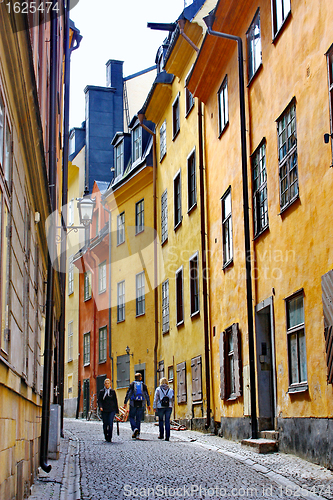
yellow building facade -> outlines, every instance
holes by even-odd
[[[332,133],[332,11],[328,2],[306,4],[300,1],[235,2],[231,0],[217,2],[212,31],[241,37],[244,49],[246,151],[252,284],[249,294],[246,289],[242,169],[241,156],[239,73],[236,42],[211,34],[207,35],[193,70],[189,84],[189,89],[205,103],[211,329],[212,337],[214,416],[224,436],[238,439],[251,436],[251,416],[255,415],[259,432],[270,429],[278,432],[280,450],[295,453],[326,466],[332,466],[332,369],[331,328],[332,270],[332,217],[329,202],[332,185],[332,142],[324,144],[324,133]],[[246,306],[249,295],[253,308],[253,323],[248,329],[248,310]],[[250,358],[249,342],[250,328],[254,338],[254,360]],[[251,391],[256,395],[255,414],[250,405]],[[251,382],[249,374],[251,362],[255,370],[255,383]]]

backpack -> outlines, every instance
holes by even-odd
[[[134,404],[134,407],[142,407],[144,397],[143,394],[143,385],[141,381],[134,381],[134,389],[133,394],[131,398]]]
[[[169,388],[168,388],[166,393],[165,394],[160,386],[160,393],[161,391],[164,395],[161,400],[161,406],[164,407],[169,407],[170,398],[166,395],[169,393]]]

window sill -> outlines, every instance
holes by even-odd
[[[106,360],[102,360],[104,361],[99,361],[99,363],[100,365],[106,363]]]
[[[163,247],[168,241],[168,237],[166,238],[161,242],[161,246]]]
[[[224,134],[224,133],[228,127],[229,125],[229,121],[228,121],[223,128],[219,133],[218,139],[222,139],[221,138]]]
[[[116,246],[118,247],[125,243],[125,239],[124,241],[122,241],[118,243],[117,244]]]
[[[176,324],[177,328],[179,328],[183,326],[184,326],[184,320],[181,321],[177,323]]]
[[[188,209],[187,214],[190,215],[197,207],[197,202],[196,202]]]
[[[90,297],[84,298],[84,302],[86,302],[92,298],[91,295]]]
[[[255,72],[248,81],[248,83],[247,87],[250,88],[252,84],[252,82],[256,79],[257,75],[261,72],[262,66],[263,68],[262,61],[258,67]]]
[[[186,112],[185,117],[186,119],[194,108],[194,101],[192,105]]]
[[[165,152],[161,158],[160,156],[160,164],[161,164],[166,156],[167,153]]]
[[[136,231],[135,236],[136,236],[144,232],[144,229],[139,229],[141,230]]]
[[[200,316],[200,310],[198,310],[190,314],[191,319],[195,319],[196,317]]]
[[[123,320],[117,320],[117,324],[121,323],[125,321],[125,319],[121,319]]]
[[[222,269],[224,270],[233,265],[233,257],[232,259],[228,261],[224,264],[223,265]]]
[[[72,358],[68,360],[68,364],[69,363],[73,362],[73,358]]]
[[[182,224],[182,221],[183,217],[181,217],[181,219],[174,227],[174,231],[176,232]]]
[[[145,312],[138,314],[136,314],[136,318],[137,318],[141,317],[145,315]]]
[[[172,140],[172,141],[176,141],[175,140],[179,134],[180,132],[180,127],[174,134]]]
[[[277,42],[287,23],[291,17],[291,9],[282,23],[280,27],[277,31],[273,36],[273,38],[272,43],[274,44]]]
[[[99,295],[100,295],[106,292],[106,289],[102,289],[104,290],[99,291]]]
[[[285,213],[294,203],[300,199],[299,196],[299,194],[296,195],[289,203],[282,208],[281,207],[279,214],[277,215],[281,215]]]
[[[84,363],[83,367],[84,366],[85,367],[90,366],[90,362],[88,363]]]
[[[304,383],[296,384],[289,386],[287,393],[287,394],[291,394],[307,392],[309,390],[308,383],[306,382]]]
[[[69,297],[74,294],[74,291],[72,291],[68,293],[68,295]]]
[[[163,336],[169,334],[170,333],[170,329],[169,329],[165,331],[162,331],[162,334]]]
[[[269,229],[269,225],[266,226],[262,229],[254,236],[253,241],[255,241],[257,239]]]
[[[226,401],[231,402],[236,401],[238,399],[237,396],[232,394],[232,395],[229,396]]]

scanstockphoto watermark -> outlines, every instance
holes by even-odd
[[[254,487],[240,487],[228,488],[218,485],[210,486],[210,487],[198,484],[183,485],[176,487],[159,484],[149,487],[136,487],[126,484],[123,489],[124,496],[127,498],[137,498],[141,499],[146,498],[168,498],[168,500],[175,498],[188,499],[205,499],[232,498],[251,498],[255,497],[262,498],[267,498],[272,497],[274,493],[272,485],[268,486]]]
[[[50,1],[42,0],[0,0],[0,7],[3,8],[9,17],[12,25],[13,32],[17,32],[26,30],[28,25],[30,29],[40,25],[43,25],[49,22],[52,14],[58,17],[63,16],[65,11],[65,6],[67,9],[67,0],[54,0]],[[79,2],[79,0],[70,0],[69,5],[69,10],[73,9]]]

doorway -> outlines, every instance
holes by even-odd
[[[90,381],[89,379],[85,379],[83,382],[83,417],[86,418],[89,412],[90,408]]]
[[[276,412],[276,371],[275,348],[274,322],[273,305],[273,296],[259,303],[255,308],[256,344],[257,372],[258,416],[258,430],[271,430],[275,429]]]

